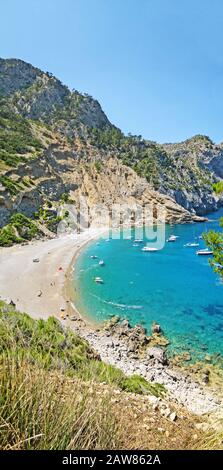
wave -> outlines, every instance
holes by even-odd
[[[126,309],[139,310],[143,309],[143,306],[139,305],[133,305],[121,304],[110,301],[107,301],[94,294],[89,294],[94,297],[101,302],[106,304],[114,306],[120,309]]]

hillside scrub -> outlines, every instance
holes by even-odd
[[[223,193],[223,181],[219,181],[219,182],[213,184],[212,186],[213,190],[216,194],[220,194]]]
[[[10,110],[6,100],[0,98],[0,160],[9,167],[17,167],[19,163],[24,163],[26,160],[25,156],[35,155],[39,153],[43,147],[41,143],[33,134],[30,122],[26,119],[11,111]]]
[[[18,313],[11,307],[0,301],[0,357],[3,352],[7,351],[15,357],[22,358],[31,363],[45,370],[50,371],[55,370],[70,377],[77,377],[83,380],[101,382],[116,386],[128,391],[142,394],[145,393],[151,393],[156,395],[163,394],[165,390],[156,384],[151,385],[144,379],[138,376],[128,378],[120,370],[113,366],[106,364],[99,360],[98,356],[90,347],[87,342],[78,336],[68,328],[63,328],[62,324],[54,317],[50,317],[47,321],[41,320],[34,320],[26,314]]]
[[[163,394],[164,390],[155,384],[151,385],[139,376],[128,378],[118,369],[99,360],[98,356],[90,347],[87,342],[79,337],[69,329],[63,327],[58,320],[52,317],[47,320],[33,320],[26,314],[16,312],[13,306],[7,305],[1,301],[0,306],[0,424],[1,428],[0,443],[0,449],[71,449],[118,448],[118,420],[111,412],[108,402],[111,398],[110,393],[103,397],[93,392],[102,383],[140,394],[146,393]]]
[[[3,227],[0,231],[0,246],[4,247],[8,247],[13,245],[14,243],[17,244],[27,241],[29,241],[41,235],[41,230],[37,226],[35,222],[31,219],[20,213],[16,213],[11,216],[10,223]]]

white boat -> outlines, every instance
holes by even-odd
[[[96,283],[101,284],[105,283],[104,282],[102,278],[98,277],[97,277],[94,279]]]
[[[207,249],[198,250],[196,253],[198,255],[213,255],[213,251],[212,251],[207,248]]]
[[[178,237],[174,235],[171,235],[167,240],[167,242],[175,242],[176,241]]]
[[[104,266],[105,265],[104,260],[100,260],[99,262],[99,266]]]
[[[158,248],[152,247],[150,247],[144,246],[142,249],[143,252],[154,252],[158,251]]]
[[[95,255],[91,255],[90,258],[93,259],[97,259],[99,257]]]
[[[194,243],[196,242],[192,243],[188,243],[183,246],[187,247],[198,247],[199,245],[199,243]]]
[[[136,239],[135,238],[134,243],[141,243],[144,241],[141,239]]]

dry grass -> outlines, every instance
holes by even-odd
[[[127,377],[119,370],[96,359],[94,353],[87,343],[67,329],[63,329],[57,320],[51,318],[44,322],[43,320],[35,321],[26,315],[15,312],[13,308],[0,303],[0,449],[53,449],[58,450],[81,449],[197,449],[211,449],[222,448],[222,434],[219,429],[211,434],[197,428],[197,419],[183,409],[167,403],[177,414],[177,422],[172,422],[162,414],[162,400],[158,407],[153,408],[148,395],[160,396],[165,400],[165,390],[156,384],[152,385],[137,376]]]
[[[92,387],[86,386],[79,380],[74,381],[54,372],[50,373],[16,360],[9,359],[5,356],[2,360],[0,378],[1,387],[0,408],[0,449],[97,449],[118,448],[117,421],[112,414],[108,405],[109,397],[102,398],[92,392]]]

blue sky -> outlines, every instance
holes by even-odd
[[[144,137],[161,142],[181,141],[198,133],[207,134],[217,142],[223,141],[222,111],[223,107],[223,0],[18,0],[8,0],[1,3],[0,56],[21,58],[46,71],[50,71],[70,87],[86,92],[97,98],[111,121],[125,132],[140,134]]]

